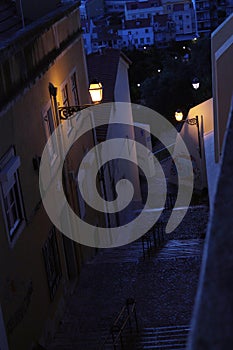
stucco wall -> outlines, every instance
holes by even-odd
[[[58,101],[62,103],[61,99],[60,88],[65,79],[70,79],[70,74],[75,68],[77,73],[77,84],[81,103],[89,102],[87,73],[81,38],[76,38],[50,65],[49,61],[46,73],[40,75],[14,99],[9,104],[7,110],[3,110],[0,117],[1,126],[0,131],[0,159],[6,153],[10,146],[15,145],[16,155],[20,157],[21,163],[19,170],[19,175],[25,211],[25,228],[14,242],[9,245],[8,234],[5,229],[5,223],[1,206],[0,207],[0,225],[1,229],[0,242],[0,273],[1,279],[0,298],[5,324],[8,331],[8,340],[10,349],[29,349],[33,341],[38,340],[42,334],[43,326],[46,320],[46,329],[43,335],[43,340],[51,336],[64,308],[64,298],[70,290],[70,282],[68,274],[63,242],[61,234],[57,233],[58,248],[61,263],[62,277],[53,300],[50,299],[48,284],[42,248],[47,240],[52,224],[40,202],[39,183],[38,172],[33,169],[32,158],[41,155],[46,142],[43,114],[43,110],[51,103],[48,88],[49,81],[58,87]],[[81,157],[86,143],[85,139],[77,154]],[[90,257],[90,250],[86,250],[81,256],[82,263],[84,257]],[[23,311],[22,315],[18,317],[18,310]],[[76,247],[77,255],[80,254],[79,247]],[[27,306],[23,305],[26,297]]]
[[[128,72],[129,64],[125,62],[125,60],[124,59],[120,57],[118,67],[117,75],[115,84],[114,95],[114,101],[117,102],[130,102],[130,94],[128,76]]]
[[[222,145],[228,119],[233,91],[233,83],[232,85],[233,77],[232,61],[233,53],[233,33],[232,29],[233,25],[233,13],[213,32],[211,37],[212,49],[212,68],[213,90],[214,106],[215,144],[215,151],[216,161],[218,161],[222,151]]]

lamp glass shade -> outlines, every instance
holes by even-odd
[[[199,79],[198,78],[194,78],[192,82],[192,85],[195,90],[197,90],[199,88],[200,84]]]
[[[103,95],[103,88],[101,83],[99,82],[92,82],[94,83],[90,83],[89,92],[93,103],[98,103],[102,101]]]
[[[183,115],[182,111],[179,110],[175,112],[175,115],[176,121],[180,122],[181,120],[182,122],[183,116]]]
[[[197,90],[198,89],[200,84],[198,83],[194,83],[192,84],[194,89]]]

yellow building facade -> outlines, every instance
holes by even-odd
[[[0,49],[1,100],[0,123],[0,274],[1,335],[5,337],[1,344],[4,350],[32,349],[38,341],[45,347],[47,340],[51,338],[65,307],[66,301],[78,279],[81,265],[94,254],[94,250],[75,243],[60,233],[51,222],[42,204],[39,188],[39,170],[40,158],[46,143],[58,122],[48,87],[50,82],[57,87],[57,99],[60,106],[90,103],[86,65],[80,27],[79,2],[61,5],[32,23],[3,42]],[[67,161],[66,194],[72,204],[80,210],[71,174],[75,173],[78,159],[85,150],[85,147],[93,145],[95,141],[88,135],[76,148],[76,152],[71,152]],[[56,167],[59,157],[56,145],[50,144],[51,163]],[[72,134],[72,124],[65,132]]]

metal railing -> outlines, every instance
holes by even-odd
[[[116,350],[120,345],[120,349],[126,349],[124,345],[123,334],[123,333],[126,328],[128,324],[129,326],[130,332],[132,332],[132,318],[134,318],[134,320],[136,327],[137,332],[139,332],[139,330],[136,311],[136,303],[134,299],[132,298],[127,298],[125,304],[121,309],[117,316],[114,320],[110,328],[109,333],[100,347],[99,350],[104,350],[107,343],[113,346],[113,349]]]
[[[164,222],[160,221],[155,224],[145,235],[143,235],[141,239],[143,252],[143,258],[145,261],[146,255],[147,252],[149,258],[150,258],[152,254],[152,250],[154,249],[154,251],[162,246],[165,240],[164,235],[165,230],[165,226],[166,224]]]
[[[166,210],[170,210],[173,209],[174,206],[176,201],[177,196],[176,195],[171,193],[167,193],[167,195],[164,209]]]

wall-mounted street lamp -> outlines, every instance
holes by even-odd
[[[196,76],[192,81],[192,85],[195,90],[197,90],[199,88],[200,84],[200,82],[198,78]]]
[[[78,105],[70,106],[59,106],[57,102],[57,89],[50,81],[49,86],[49,91],[50,95],[53,99],[54,105],[57,110],[59,117],[61,120],[65,120],[72,116],[75,112],[76,113],[81,110],[94,105],[97,104],[101,103],[103,96],[103,87],[101,83],[96,80],[95,80],[90,83],[89,90],[92,102],[91,104]]]
[[[181,122],[183,118],[183,114],[181,110],[177,110],[175,113],[175,117],[176,121]]]
[[[96,80],[91,82],[89,87],[89,91],[93,104],[97,104],[101,102],[103,97],[103,87],[101,83]]]
[[[186,123],[189,125],[195,125],[197,126],[198,138],[198,142],[199,152],[200,158],[202,158],[201,141],[200,136],[200,132],[199,121],[198,116],[192,117],[194,118],[187,119],[183,119],[183,114],[181,110],[177,110],[175,113],[175,115],[176,121]]]

